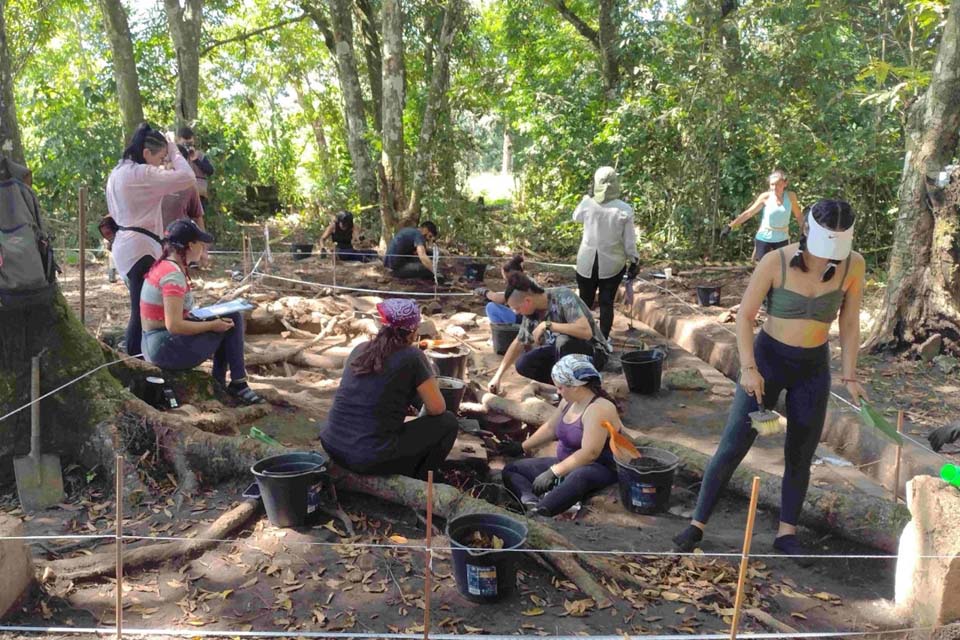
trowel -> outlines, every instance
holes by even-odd
[[[59,455],[41,453],[40,406],[40,357],[33,357],[31,364],[31,447],[29,455],[20,457],[14,459],[14,468],[19,500],[22,508],[25,512],[41,510],[63,502],[65,498]]]

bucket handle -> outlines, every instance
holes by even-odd
[[[326,464],[319,464],[316,468],[306,472],[303,472],[303,475],[309,475],[318,476],[326,473],[327,469]],[[267,470],[265,470],[258,473],[266,477],[281,478],[293,475],[289,473],[273,473]]]

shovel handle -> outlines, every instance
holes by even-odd
[[[38,399],[40,396],[40,358],[36,356],[31,359],[31,448],[30,455],[35,458],[39,458],[41,454],[40,433],[40,406]]]

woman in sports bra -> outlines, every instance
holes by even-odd
[[[513,461],[504,467],[502,475],[505,486],[516,495],[527,509],[527,514],[553,516],[564,512],[591,492],[601,489],[617,481],[616,465],[608,441],[612,434],[603,423],[607,423],[617,434],[623,429],[616,403],[601,387],[601,377],[588,355],[572,354],[560,359],[553,367],[551,376],[563,400],[551,417],[533,434],[522,443],[509,442],[500,451],[509,456],[523,456],[557,440],[556,457],[536,457]]]
[[[811,461],[822,433],[831,386],[829,330],[839,311],[839,337],[842,354],[841,380],[856,405],[865,394],[856,374],[859,340],[859,317],[866,265],[861,255],[851,251],[854,214],[848,202],[821,199],[810,210],[799,242],[766,255],[755,268],[737,314],[737,339],[741,369],[739,384],[720,443],[706,470],[691,524],[673,539],[677,550],[692,551],[702,539],[703,531],[723,489],[757,437],[748,414],[761,408],[773,409],[782,390],[786,390],[787,427],[779,529],[773,548],[787,555],[806,555],[794,533],[809,482]],[[765,297],[768,317],[755,340],[753,334],[754,321]]]
[[[769,191],[760,194],[752,205],[725,227],[719,235],[722,242],[733,229],[744,223],[762,210],[763,213],[760,226],[755,236],[753,259],[757,263],[769,252],[785,247],[789,241],[789,221],[791,212],[802,230],[803,226],[803,216],[795,192],[786,190],[787,182],[786,173],[781,169],[775,169],[768,178]]]

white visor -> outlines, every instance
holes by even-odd
[[[815,219],[811,213],[807,217],[809,229],[807,236],[807,249],[812,255],[822,258],[833,260],[845,260],[851,252],[853,236],[853,226],[843,231],[835,231],[824,228]]]

